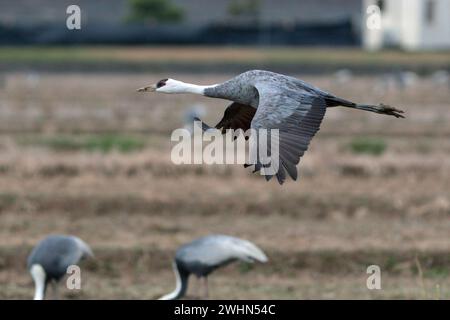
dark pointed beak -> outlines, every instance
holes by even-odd
[[[156,85],[151,85],[149,86],[148,86],[137,89],[137,92],[152,92],[156,90]]]

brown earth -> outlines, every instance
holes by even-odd
[[[331,77],[307,77],[306,80],[347,99],[365,102],[384,102],[406,110],[407,119],[399,119],[340,108],[330,109],[318,134],[300,165],[300,180],[280,186],[274,181],[268,182],[240,166],[174,165],[170,160],[170,131],[183,125],[183,112],[195,104],[203,104],[208,112],[204,119],[212,125],[221,115],[227,102],[191,96],[138,94],[134,89],[168,76],[200,84],[214,83],[227,79],[229,75],[178,75],[6,73],[0,77],[0,298],[30,298],[34,289],[26,269],[26,256],[37,241],[49,233],[68,233],[78,235],[93,247],[97,259],[83,265],[83,289],[79,292],[62,291],[68,298],[154,298],[173,289],[174,283],[170,262],[176,247],[198,236],[213,233],[223,233],[245,238],[257,244],[268,254],[270,261],[265,265],[232,264],[210,276],[212,298],[235,299],[275,299],[350,298],[361,299],[450,298],[450,125],[450,93],[448,88],[423,77],[404,89],[375,77],[358,77],[342,83]],[[104,153],[86,150],[62,151],[37,143],[36,139],[63,136],[71,138],[108,132],[126,134],[146,141],[143,149],[126,153],[116,151]],[[386,150],[379,156],[355,153],[349,145],[357,138],[376,138],[386,144]],[[366,267],[372,264],[380,265],[382,272],[382,290],[369,291],[366,287]]]

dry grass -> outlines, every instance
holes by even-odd
[[[113,47],[89,46],[87,47],[36,47],[32,48],[8,47],[0,48],[0,60],[4,62],[45,62],[56,63],[91,62],[96,63],[100,62],[155,63],[193,63],[210,64],[214,63],[263,64],[280,64],[305,63],[361,65],[371,64],[376,65],[423,65],[446,66],[450,61],[448,52],[428,52],[422,53],[406,52],[395,50],[387,50],[375,53],[371,53],[355,48],[315,48],[293,47],[221,47],[201,46],[189,47],[185,46],[179,47],[150,47]]]
[[[354,298],[361,299],[450,298],[450,237],[450,171],[449,110],[450,94],[447,88],[434,88],[430,79],[420,79],[414,87],[381,89],[376,78],[360,77],[347,84],[339,84],[326,77],[310,77],[306,80],[349,99],[368,102],[383,102],[402,107],[408,118],[401,120],[338,108],[329,110],[320,131],[301,163],[300,181],[287,183],[281,187],[251,174],[240,166],[176,166],[170,162],[170,131],[182,125],[183,112],[193,104],[203,103],[208,112],[205,118],[210,124],[219,118],[226,103],[189,96],[144,95],[135,93],[134,89],[168,75],[98,74],[34,74],[13,73],[4,75],[0,97],[0,298],[30,298],[32,291],[31,280],[25,269],[25,258],[33,244],[48,233],[72,233],[80,236],[93,246],[98,259],[85,265],[82,291],[76,294],[67,292],[67,298],[153,298],[171,289],[174,284],[169,261],[177,246],[198,236],[210,233],[223,233],[248,238],[269,253],[269,264],[250,267],[236,264],[219,271],[211,279],[213,297],[228,299],[249,298]],[[64,136],[65,141],[84,141],[85,137],[100,137],[112,133],[117,136],[131,136],[144,143],[140,147],[123,152],[114,148],[89,150],[83,147],[66,150],[47,142]],[[350,146],[356,138],[383,141],[386,147],[381,154],[355,153]],[[381,265],[383,290],[374,292],[366,289],[366,267],[371,264]],[[204,76],[183,74],[168,76],[198,83],[218,82],[228,78],[224,74]]]

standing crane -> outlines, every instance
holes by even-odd
[[[161,297],[160,300],[172,300],[181,298],[187,292],[189,274],[194,274],[199,278],[203,279],[204,291],[205,297],[208,298],[208,285],[207,278],[210,273],[219,268],[237,260],[251,263],[255,261],[263,263],[269,261],[263,251],[249,241],[225,235],[209,235],[195,240],[182,246],[176,251],[175,258],[172,265],[176,278],[176,287],[174,291]]]
[[[50,235],[45,238],[36,245],[29,256],[27,261],[28,269],[35,283],[35,291],[34,300],[40,300],[44,299],[48,284],[51,283],[53,288],[54,294],[57,298],[57,284],[67,273],[68,266],[76,265],[84,258],[93,257],[93,253],[89,246],[83,241],[77,237],[65,235]]]

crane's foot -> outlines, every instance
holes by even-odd
[[[405,116],[401,114],[405,113],[404,112],[403,110],[397,109],[388,105],[380,104],[377,110],[378,113],[383,114],[394,116],[397,118],[405,118]]]

